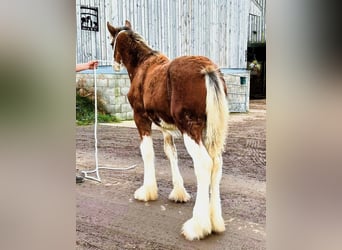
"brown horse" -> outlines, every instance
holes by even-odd
[[[151,136],[151,128],[152,122],[161,128],[164,138],[164,150],[170,161],[171,167],[173,187],[168,199],[178,202],[186,202],[191,198],[183,186],[183,179],[178,168],[177,153],[174,143],[173,137],[178,134],[182,135],[187,150],[193,160],[197,183],[197,193],[195,205],[193,209],[193,217],[183,224],[182,234],[189,240],[200,239],[213,232],[224,232],[225,226],[221,211],[221,206],[219,186],[222,174],[222,154],[227,131],[228,110],[227,91],[223,76],[218,67],[207,58],[202,56],[183,56],[170,61],[166,56],[150,48],[141,36],[132,30],[130,22],[126,20],[125,27],[114,27],[107,22],[107,27],[112,37],[112,45],[116,62],[125,66],[128,72],[131,83],[128,98],[134,112],[134,119],[140,135],[141,141],[140,148],[144,164],[144,181],[142,186],[136,190],[134,195],[135,199],[143,201],[156,200],[158,196],[158,189],[155,174],[153,142]]]

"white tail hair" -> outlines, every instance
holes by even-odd
[[[201,73],[205,74],[205,81],[207,93],[206,100],[206,114],[207,116],[206,131],[204,143],[207,149],[210,156],[215,157],[223,152],[226,138],[228,133],[228,117],[229,119],[228,101],[226,97],[226,93],[224,87],[225,82],[218,69],[210,66],[202,70]]]

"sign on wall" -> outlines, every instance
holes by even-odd
[[[80,6],[80,10],[81,26],[81,30],[95,31],[99,31],[98,20],[98,7]]]

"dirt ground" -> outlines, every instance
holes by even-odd
[[[163,141],[161,131],[153,130],[156,170],[159,192],[159,197],[157,201],[149,202],[136,201],[133,197],[134,191],[141,186],[143,179],[143,165],[139,148],[139,136],[136,128],[129,127],[129,123],[106,125],[99,125],[97,129],[99,166],[105,166],[121,168],[136,164],[136,168],[129,170],[100,170],[101,183],[87,179],[84,183],[76,184],[76,249],[266,249],[266,100],[251,100],[250,105],[250,112],[246,114],[231,114],[229,125],[229,134],[223,158],[223,175],[221,183],[222,214],[226,224],[226,231],[222,234],[211,235],[202,240],[190,242],[184,239],[180,232],[183,223],[191,217],[196,195],[196,180],[193,167],[192,160],[185,148],[181,138],[176,139],[180,170],[184,179],[185,187],[192,197],[188,203],[175,203],[167,199],[172,187],[170,164],[163,151]],[[78,171],[95,169],[94,148],[94,126],[78,126],[76,134],[76,166]]]

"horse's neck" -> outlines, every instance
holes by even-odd
[[[144,47],[137,50],[132,51],[128,51],[126,55],[123,59],[123,63],[127,70],[131,79],[134,77],[139,68],[144,67],[145,63],[145,61],[150,60],[153,55],[153,50],[148,47]]]
[[[150,65],[158,65],[163,64],[169,60],[167,57],[154,50],[145,43],[142,38],[140,40],[139,36],[136,38],[127,38],[123,40],[121,39],[119,47],[122,62],[126,68],[128,72],[129,76],[131,80],[134,78],[138,71],[142,70],[147,71]],[[125,46],[125,44],[130,44],[130,46]],[[131,39],[130,41],[127,39]]]

